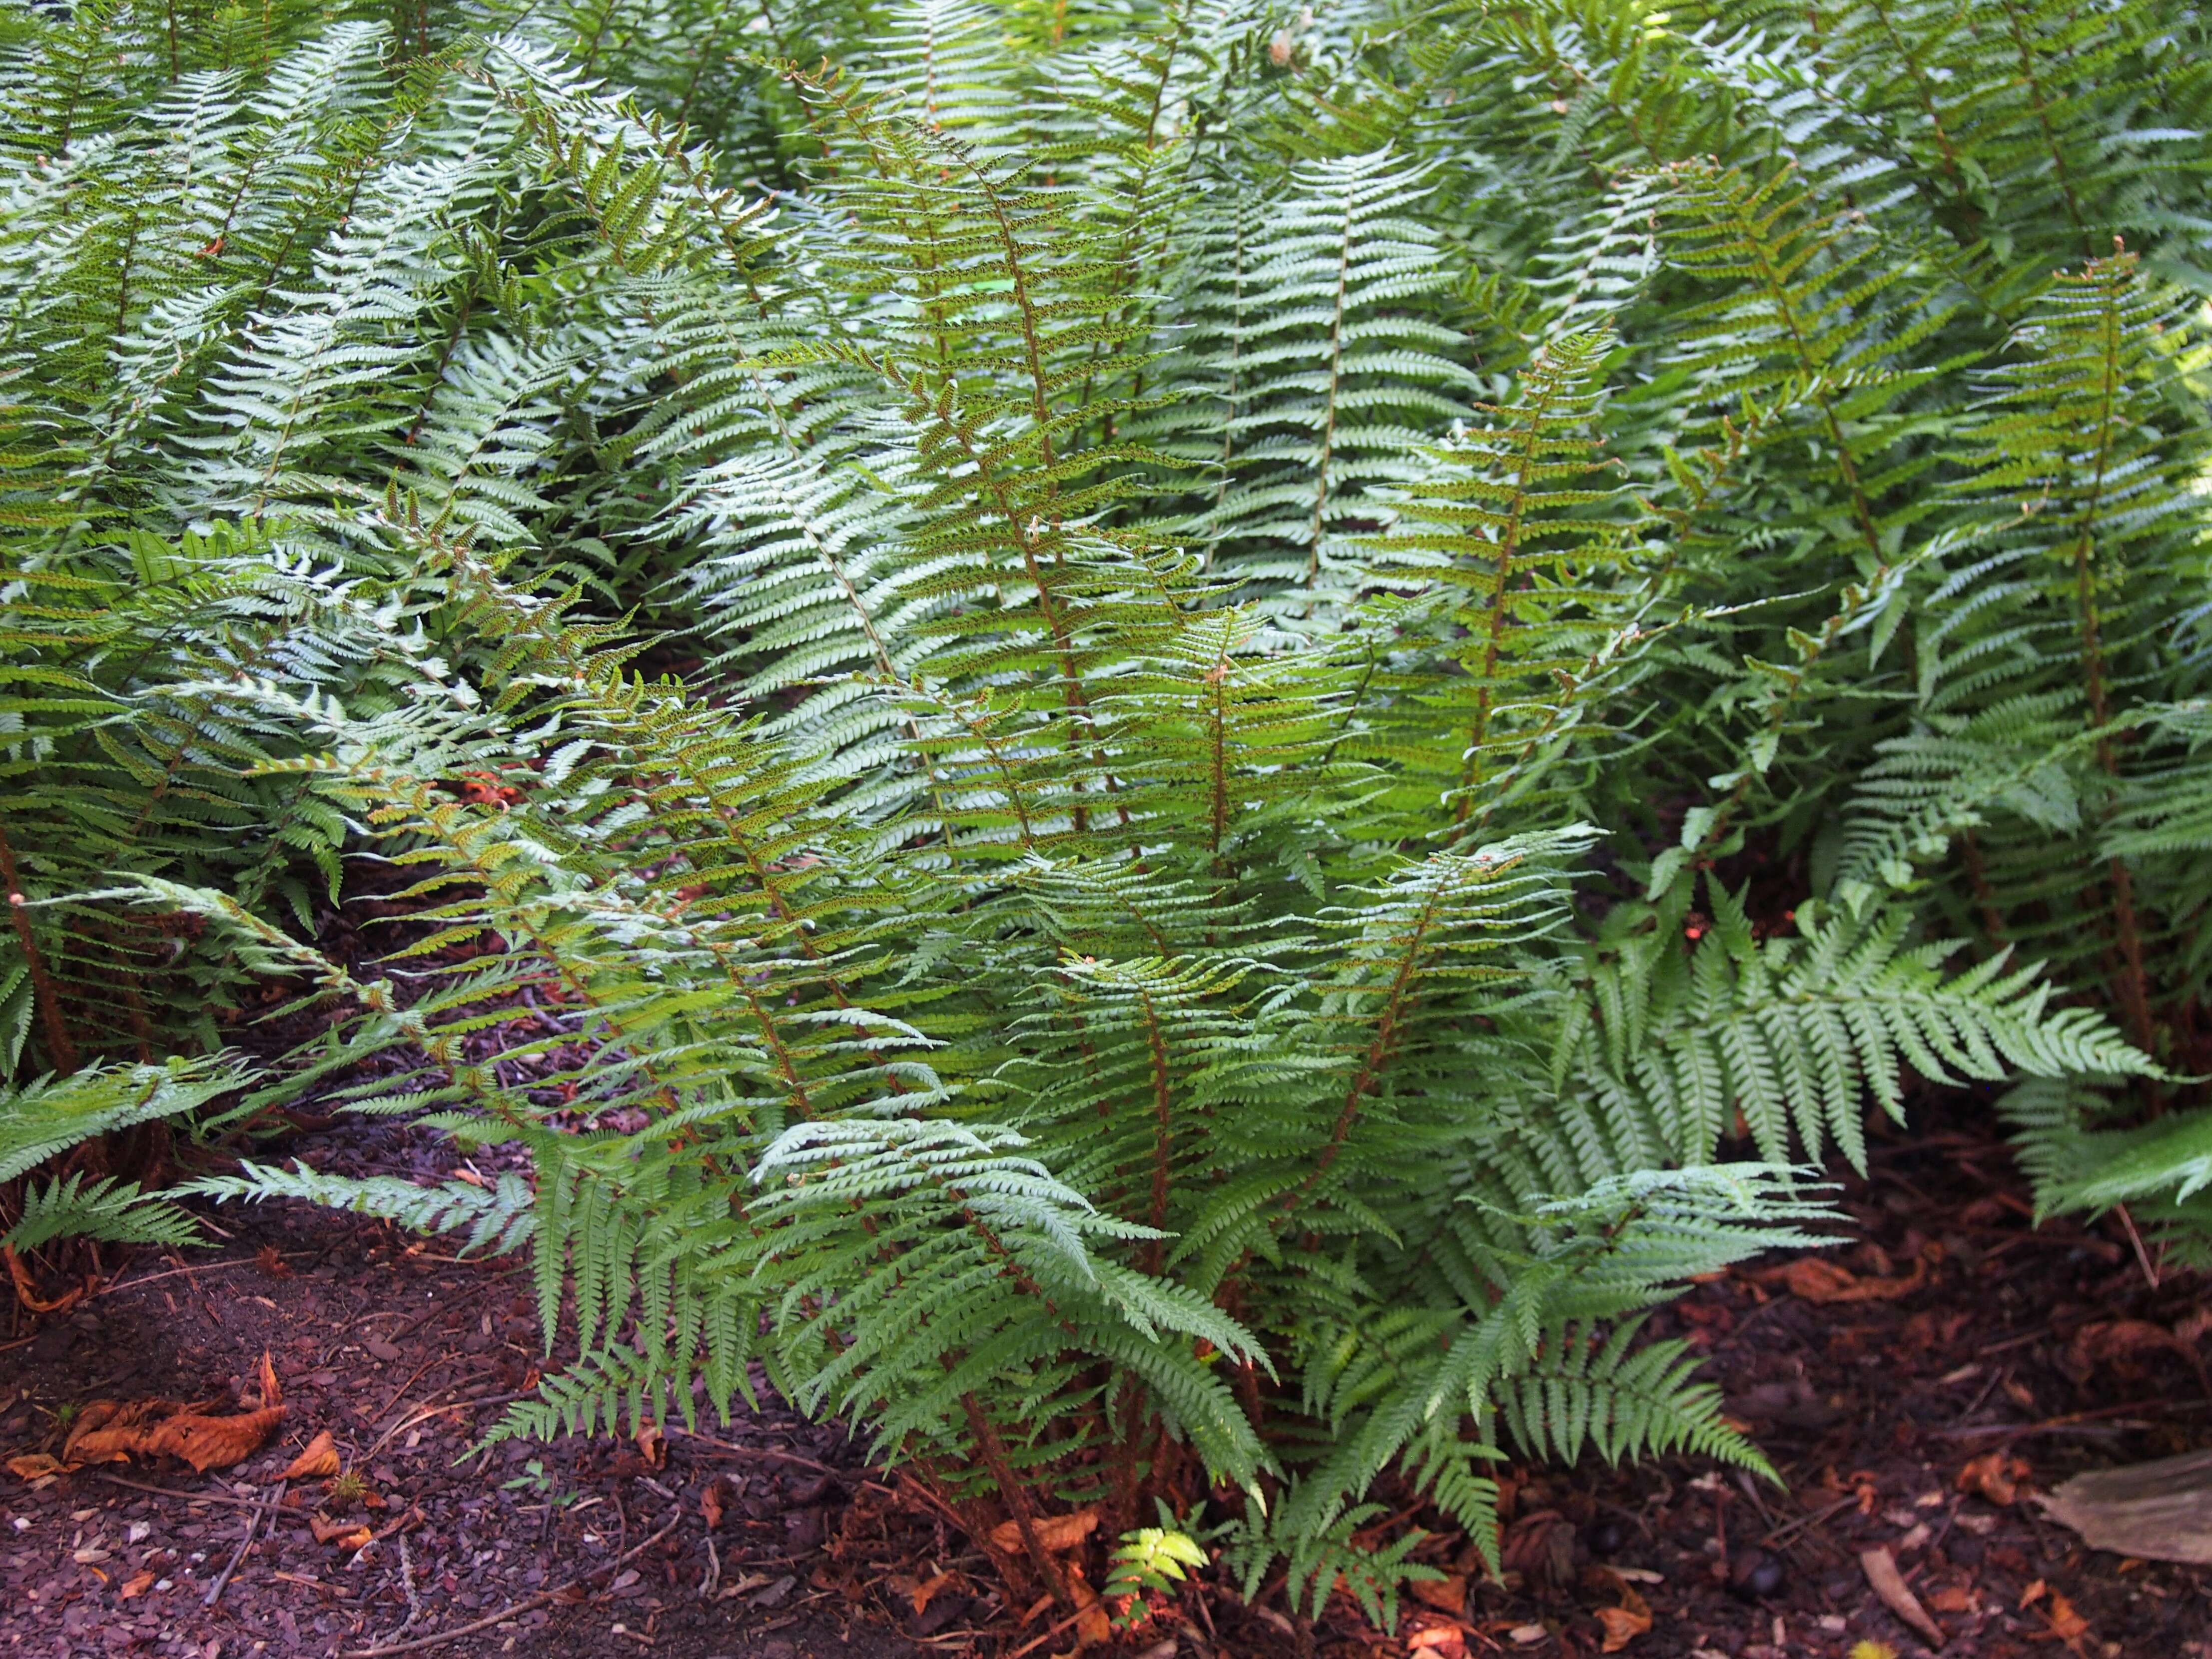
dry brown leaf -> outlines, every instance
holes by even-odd
[[[308,1444],[277,1478],[285,1480],[334,1477],[340,1473],[341,1462],[332,1437],[327,1430],[318,1432]]]
[[[1076,1625],[1079,1649],[1111,1644],[1114,1634],[1111,1620],[1103,1603],[1079,1571],[1068,1574],[1068,1588],[1077,1607]],[[1095,1525],[1096,1511],[1084,1511],[1090,1514]]]
[[[1060,1515],[1039,1517],[1033,1522],[1033,1528],[1041,1547],[1048,1553],[1060,1554],[1076,1549],[1097,1525],[1098,1513],[1095,1507]],[[994,1528],[990,1536],[993,1546],[1004,1554],[1018,1554],[1025,1549],[1018,1522],[1010,1520]]]
[[[8,1460],[7,1466],[9,1471],[26,1481],[32,1481],[64,1472],[64,1465],[50,1455],[43,1453],[18,1455]]]
[[[1414,1600],[1428,1607],[1455,1617],[1461,1616],[1465,1611],[1468,1585],[1468,1575],[1455,1574],[1443,1579],[1414,1581],[1407,1585],[1408,1591]]]
[[[2131,1364],[2144,1354],[2162,1351],[2174,1352],[2186,1363],[2201,1370],[2201,1363],[2193,1346],[2161,1326],[2142,1320],[2118,1320],[2087,1324],[2075,1333],[2061,1363],[2074,1376],[2085,1379],[2105,1366]]]
[[[259,1364],[260,1405],[258,1409],[227,1416],[210,1415],[203,1407],[161,1399],[124,1403],[107,1400],[91,1401],[81,1410],[63,1449],[62,1463],[71,1469],[89,1463],[126,1461],[131,1456],[173,1455],[190,1462],[198,1473],[236,1464],[258,1450],[276,1431],[283,1416],[283,1395],[266,1351]]]
[[[1806,1256],[1796,1259],[1780,1270],[1778,1277],[1791,1293],[1808,1302],[1823,1304],[1899,1299],[1918,1287],[1926,1279],[1926,1261],[1916,1258],[1907,1276],[1897,1277],[1862,1277],[1837,1263],[1821,1257]]]
[[[84,1296],[93,1283],[88,1279],[52,1299],[42,1299],[28,1271],[21,1261],[12,1246],[0,1245],[0,1258],[3,1256],[19,1299],[26,1310],[35,1314],[50,1315],[65,1312]]]
[[[1967,1587],[1954,1584],[1942,1587],[1932,1591],[1928,1599],[1929,1605],[1937,1611],[1956,1613],[1970,1612],[1973,1609],[1974,1595]]]
[[[1409,1652],[1417,1655],[1433,1655],[1435,1659],[1462,1659],[1467,1651],[1464,1635],[1455,1625],[1445,1624],[1422,1628],[1411,1633],[1406,1640]]]
[[[1905,1583],[1888,1548],[1881,1547],[1862,1552],[1859,1557],[1863,1572],[1879,1599],[1899,1618],[1929,1640],[1931,1645],[1941,1648],[1947,1639],[1946,1635]]]
[[[2063,1595],[2053,1592],[2050,1598],[2050,1607],[2042,1613],[2054,1633],[2071,1645],[2089,1632],[2089,1622],[2079,1613]]]
[[[129,1403],[108,1400],[90,1401],[79,1411],[63,1447],[62,1462],[70,1468],[96,1462],[121,1462],[140,1449],[153,1424],[191,1408],[178,1402],[158,1399]]]
[[[934,1597],[954,1582],[954,1575],[948,1572],[939,1572],[930,1579],[914,1585],[907,1593],[916,1617],[921,1615]]]
[[[211,1417],[184,1413],[156,1425],[135,1449],[146,1455],[175,1455],[191,1464],[197,1472],[230,1467],[246,1460],[262,1447],[280,1425],[285,1408],[280,1404],[231,1417]]]
[[[1977,1492],[2000,1507],[2012,1505],[2019,1495],[2019,1486],[2030,1473],[2030,1466],[2021,1458],[1995,1451],[1974,1458],[1963,1467],[1955,1482],[1959,1490]]]
[[[709,1530],[720,1528],[725,1511],[724,1492],[728,1490],[726,1477],[716,1475],[702,1491],[700,1500],[702,1513]]]
[[[635,1437],[635,1443],[641,1457],[648,1468],[658,1469],[665,1465],[667,1455],[664,1436],[658,1423],[648,1421],[640,1427]]]
[[[322,1544],[334,1544],[343,1549],[359,1549],[371,1541],[372,1533],[367,1525],[332,1519],[319,1513],[310,1516],[310,1528],[317,1542]]]
[[[1620,1652],[1651,1628],[1654,1620],[1649,1606],[1638,1594],[1623,1586],[1623,1603],[1618,1607],[1598,1609],[1596,1615],[1605,1632],[1601,1652]]]
[[[143,1570],[128,1580],[119,1589],[119,1597],[124,1600],[133,1599],[144,1594],[155,1583],[156,1574],[152,1570]]]

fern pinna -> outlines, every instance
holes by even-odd
[[[679,0],[510,9],[495,0],[382,21],[294,3],[198,20],[129,6],[7,12],[0,175],[0,497],[9,684],[0,727],[1,1019],[6,1243],[33,1261],[76,1231],[172,1243],[186,1224],[118,1150],[147,1124],[228,1129],[292,1095],[526,1150],[533,1174],[484,1187],[344,1181],[255,1151],[199,1195],[332,1203],[532,1258],[554,1372],[501,1435],[732,1406],[760,1386],[860,1423],[984,1538],[1015,1521],[1007,1576],[1069,1595],[1035,1520],[1096,1501],[1123,1531],[1207,1504],[1234,1571],[1389,1612],[1415,1540],[1374,1541],[1380,1487],[1489,1540],[1498,1461],[1685,1453],[1761,1467],[1679,1346],[1647,1339],[1644,1316],[1689,1279],[1820,1232],[1819,1160],[1864,1161],[1866,1112],[1901,1115],[1916,1085],[1999,1080],[2050,1201],[2202,1210],[2203,922],[2208,786],[2202,507],[2203,19],[2182,5],[1879,4],[1797,15],[1734,3],[1352,4],[1294,17],[1241,0],[798,5],[740,24]],[[323,1034],[257,1069],[236,1054],[250,996],[273,983]],[[412,913],[403,943],[324,951],[368,873]],[[1141,1583],[1185,1558],[1139,1530],[1119,1559]],[[1743,890],[1751,863],[1790,872],[1782,906]]]

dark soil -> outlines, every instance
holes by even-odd
[[[612,1437],[505,1443],[466,1462],[465,1452],[535,1380],[539,1331],[528,1279],[511,1264],[476,1264],[377,1224],[301,1206],[215,1211],[229,1245],[184,1264],[143,1259],[104,1293],[0,1352],[0,1451],[59,1450],[55,1411],[96,1398],[205,1398],[247,1391],[265,1350],[283,1387],[287,1414],[279,1437],[245,1465],[198,1477],[186,1467],[84,1469],[33,1487],[0,1475],[0,1652],[183,1656],[333,1655],[399,1644],[489,1618],[482,1632],[430,1650],[452,1655],[605,1656],[649,1651],[675,1659],[788,1659],[834,1652],[877,1659],[920,1652],[869,1605],[864,1574],[871,1540],[893,1534],[896,1566],[925,1559],[940,1529],[908,1520],[840,1433],[774,1407],[722,1430],[703,1416],[696,1437],[674,1426],[659,1447]],[[333,1171],[394,1173],[437,1159],[438,1142],[421,1132],[364,1126],[306,1138],[293,1147]],[[242,1557],[238,1549],[279,1470],[324,1429],[369,1491],[349,1504],[313,1481],[296,1482]],[[316,1512],[368,1527],[374,1541],[317,1543],[310,1522]],[[562,1592],[508,1619],[495,1615],[551,1589]],[[702,1506],[710,1486],[721,1524],[709,1529]],[[210,1607],[210,1588],[237,1560]]]
[[[467,1462],[462,1454],[534,1380],[538,1332],[526,1279],[351,1217],[273,1206],[211,1212],[228,1242],[184,1265],[143,1256],[100,1296],[0,1346],[0,1455],[58,1449],[55,1413],[90,1400],[245,1393],[265,1349],[283,1385],[288,1411],[279,1438],[246,1465],[201,1477],[181,1467],[90,1469],[33,1485],[0,1475],[0,1654],[323,1656],[386,1648],[490,1621],[425,1653],[732,1658],[1066,1651],[1073,1639],[1002,1605],[981,1556],[892,1475],[869,1471],[838,1430],[807,1424],[764,1392],[759,1414],[643,1446],[622,1437],[502,1445]],[[1318,1653],[1596,1655],[1603,1609],[1644,1606],[1652,1622],[1620,1650],[1639,1659],[1838,1659],[1870,1640],[1911,1659],[1929,1650],[1870,1591],[1860,1553],[1883,1547],[1946,1632],[1945,1659],[2212,1659],[2212,1575],[2094,1553],[2039,1514],[2032,1498],[2074,1472],[2212,1443],[2201,1340],[2212,1328],[2212,1288],[2192,1274],[2150,1275],[2120,1225],[2031,1224],[2021,1185],[1980,1108],[1960,1102],[1876,1148],[1873,1181],[1844,1182],[1857,1236],[1823,1255],[1882,1294],[1819,1304],[1792,1293],[1777,1262],[1703,1285],[1652,1324],[1706,1351],[1729,1408],[1772,1458],[1782,1487],[1686,1460],[1509,1474],[1504,1583],[1486,1583],[1466,1539],[1439,1531],[1419,1553],[1446,1573],[1387,1638],[1338,1601],[1318,1626],[1287,1612],[1278,1590],[1249,1609],[1209,1584],[1132,1644],[1150,1658]],[[274,1149],[342,1173],[448,1174],[451,1150],[427,1132],[380,1123],[335,1126]],[[239,1547],[279,1469],[324,1429],[374,1496],[347,1504],[297,1482],[242,1556]],[[1991,1454],[2020,1489],[2009,1504],[1959,1484],[1968,1462]],[[314,1541],[316,1511],[368,1527],[372,1543]]]

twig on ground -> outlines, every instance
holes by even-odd
[[[836,1469],[817,1461],[775,1449],[750,1447],[727,1443],[679,1427],[664,1427],[664,1432],[679,1436],[696,1443],[705,1455],[724,1455],[737,1458],[753,1458],[783,1462],[848,1482],[855,1478],[851,1472]]]
[[[403,1642],[342,1652],[336,1659],[383,1659],[386,1656],[434,1647],[491,1627],[561,1597],[586,1579],[620,1565],[668,1536],[683,1520],[680,1510],[663,1528],[623,1554],[575,1579],[513,1604],[483,1618],[451,1630]]]
[[[1820,1510],[1788,1522],[1771,1530],[1759,1540],[1763,1547],[1775,1547],[1798,1532],[1822,1522],[1860,1501],[1854,1494],[1836,1500]]]
[[[280,1479],[267,1498],[254,1504],[244,1535],[227,1565],[203,1598],[203,1607],[213,1607],[253,1542],[265,1515],[272,1514],[282,1501],[288,1483]]]
[[[196,1503],[214,1503],[249,1509],[260,1509],[263,1500],[240,1498],[218,1492],[187,1491],[133,1480],[100,1470],[91,1471],[97,1478],[114,1485],[151,1494]]]
[[[174,1267],[136,1279],[111,1280],[87,1300],[94,1299],[128,1289],[132,1289],[180,1276],[191,1278],[198,1274],[258,1265],[258,1258],[240,1259]]]
[[[2147,1427],[2150,1425],[2114,1421],[2132,1412],[2150,1414],[2203,1408],[2206,1402],[2154,1401],[2130,1402],[2069,1413],[2034,1423],[1984,1425],[1923,1430],[1931,1438],[1966,1439],[1990,1437],[2008,1437],[2073,1431],[2093,1432],[2116,1432],[2130,1427]]]

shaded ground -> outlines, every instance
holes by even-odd
[[[214,1215],[234,1238],[216,1259],[142,1260],[117,1287],[0,1354],[0,1449],[58,1449],[55,1411],[94,1398],[203,1397],[247,1390],[262,1352],[270,1352],[287,1400],[284,1431],[265,1452],[239,1468],[198,1477],[185,1468],[82,1470],[35,1490],[0,1475],[0,1651],[179,1656],[330,1655],[401,1643],[490,1618],[483,1632],[441,1651],[556,1656],[636,1652],[775,1659],[834,1652],[885,1659],[919,1650],[860,1614],[866,1531],[854,1498],[884,1504],[840,1434],[777,1410],[703,1438],[672,1434],[659,1448],[609,1440],[507,1444],[457,1467],[462,1451],[535,1381],[538,1327],[526,1279],[352,1217],[273,1206]],[[237,1552],[277,1472],[319,1431],[328,1430],[368,1490],[351,1502],[298,1482],[242,1557]],[[326,1169],[396,1173],[437,1157],[430,1137],[386,1127],[307,1138],[299,1148]],[[311,1528],[316,1512],[369,1528],[373,1541],[317,1542]],[[721,1524],[709,1530],[701,1501],[711,1485]],[[896,1546],[899,1564],[917,1557],[927,1536]],[[561,1591],[504,1620],[496,1613]],[[210,1587],[236,1560],[211,1607]]]
[[[241,1393],[266,1348],[289,1404],[280,1441],[245,1467],[203,1477],[179,1468],[82,1471],[35,1488],[0,1476],[0,1654],[349,1655],[483,1626],[418,1651],[550,1656],[650,1652],[688,1659],[1065,1651],[1044,1618],[1024,1627],[991,1594],[982,1559],[890,1477],[868,1474],[839,1434],[777,1409],[700,1437],[508,1445],[458,1466],[459,1453],[535,1378],[536,1320],[524,1280],[350,1217],[276,1208],[216,1212],[228,1246],[185,1267],[144,1257],[111,1291],[0,1351],[0,1453],[55,1448],[55,1413],[88,1399]],[[1778,1263],[1703,1285],[1654,1324],[1706,1350],[1729,1407],[1771,1455],[1786,1491],[1678,1459],[1632,1470],[1523,1471],[1509,1479],[1506,1583],[1446,1581],[1387,1638],[1337,1605],[1318,1628],[1285,1613],[1278,1591],[1251,1610],[1209,1589],[1136,1644],[1153,1655],[1597,1653],[1608,1607],[1638,1659],[1838,1659],[1869,1638],[1911,1656],[1929,1650],[1870,1593],[1860,1553],[1882,1547],[1947,1635],[1946,1658],[2212,1659],[2212,1606],[2203,1571],[2099,1554],[2039,1515],[2029,1494],[2076,1470],[2212,1443],[2201,1340],[2212,1328],[2212,1291],[2192,1275],[2150,1279],[2123,1229],[2032,1228],[2008,1158],[1968,1107],[1877,1148],[1874,1182],[1846,1183],[1859,1237],[1791,1279]],[[339,1173],[447,1174],[451,1154],[427,1133],[379,1123],[301,1136],[282,1149]],[[374,1495],[347,1504],[300,1482],[241,1555],[239,1550],[281,1467],[325,1428]],[[1421,1554],[1448,1573],[1474,1566],[1465,1539],[1438,1534]],[[373,1535],[318,1544],[317,1508]]]

